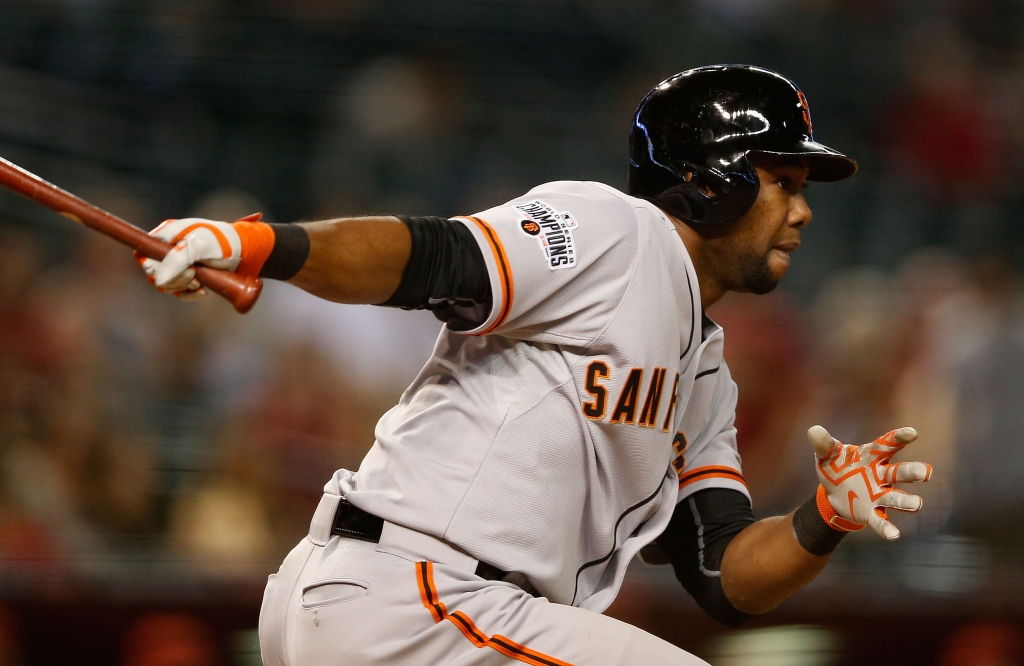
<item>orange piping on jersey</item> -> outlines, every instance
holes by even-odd
[[[718,472],[713,472],[702,475],[698,477],[689,479],[685,481],[680,481],[679,488],[680,490],[696,482],[708,479],[715,478],[731,479],[740,483],[745,487],[747,487],[745,480],[740,476],[733,474]]]
[[[479,336],[486,335],[494,331],[505,322],[509,315],[514,297],[514,281],[505,250],[499,238],[493,228],[485,221],[476,217],[467,216],[466,218],[474,222],[484,234],[490,246],[500,273],[501,273],[502,307],[498,317],[493,324],[484,331],[474,334]]]
[[[447,619],[458,628],[472,644],[478,648],[489,647],[514,660],[534,666],[571,666],[573,665],[531,649],[499,634],[489,637],[477,627],[465,613],[458,611],[449,614],[439,598],[433,579],[432,562],[416,562],[417,581],[423,603],[430,611],[437,623]]]
[[[745,488],[747,485],[745,480],[740,472],[730,467],[713,465],[696,468],[687,472],[679,477],[679,488],[681,489],[696,482],[710,478],[725,478],[740,482]]]

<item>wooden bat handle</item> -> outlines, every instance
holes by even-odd
[[[170,245],[124,220],[105,211],[0,157],[0,185],[126,245],[153,259],[162,260],[170,249]],[[262,281],[257,277],[244,277],[228,271],[195,265],[196,277],[201,284],[230,301],[238,312],[243,314],[249,311],[258,299],[262,288]]]

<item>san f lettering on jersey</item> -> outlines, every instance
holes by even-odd
[[[614,600],[631,557],[664,530],[678,501],[705,487],[727,487],[745,493],[733,424],[737,390],[722,359],[722,330],[702,316],[695,270],[673,225],[657,207],[598,183],[558,182],[539,186],[519,199],[459,220],[473,232],[487,263],[493,302],[487,318],[469,331],[442,330],[431,358],[398,404],[378,422],[375,443],[356,473],[340,469],[324,489],[383,519],[442,538],[495,567],[525,574],[537,590],[552,601],[602,611]]]

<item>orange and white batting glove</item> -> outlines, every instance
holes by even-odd
[[[149,233],[174,246],[162,261],[148,258],[136,253],[136,257],[151,283],[161,291],[170,292],[186,301],[204,297],[205,291],[196,279],[193,264],[198,263],[248,276],[256,276],[274,247],[274,233],[270,226],[259,221],[262,214],[257,213],[231,223],[195,218],[167,220]]]
[[[818,509],[826,523],[837,531],[858,531],[868,524],[881,536],[888,540],[896,540],[901,533],[888,519],[886,508],[907,512],[917,512],[922,507],[922,498],[892,487],[897,483],[920,482],[928,481],[932,472],[931,465],[921,462],[891,463],[893,456],[918,437],[916,430],[909,427],[894,430],[870,443],[859,446],[842,444],[829,435],[825,428],[816,425],[809,429],[808,437],[816,455],[817,473],[820,484],[816,498]]]

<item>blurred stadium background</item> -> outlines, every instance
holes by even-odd
[[[1016,0],[184,0],[0,0],[0,154],[148,229],[164,218],[194,215],[228,219],[259,210],[276,222],[365,213],[458,214],[488,208],[549,179],[594,179],[624,188],[626,139],[631,113],[644,92],[670,73],[706,63],[747,61],[783,71],[808,91],[818,137],[860,159],[861,173],[849,182],[808,191],[815,218],[782,289],[766,298],[729,298],[710,312],[727,329],[727,356],[741,390],[738,424],[745,470],[760,516],[788,510],[815,488],[803,431],[819,421],[844,441],[865,441],[897,425],[915,425],[922,435],[916,453],[937,467],[920,517],[896,517],[905,537],[891,546],[864,532],[847,539],[822,577],[773,613],[738,631],[727,631],[702,615],[668,571],[637,564],[612,612],[723,666],[884,664],[990,666],[1024,663],[1024,224],[1024,4]],[[439,325],[429,314],[327,305],[282,284],[270,284],[254,313],[240,318],[216,297],[190,306],[152,292],[125,249],[7,193],[0,193],[0,665],[226,666],[260,664],[255,631],[264,578],[305,531],[322,486],[334,468],[358,466],[379,415],[394,402],[429,353]]]

